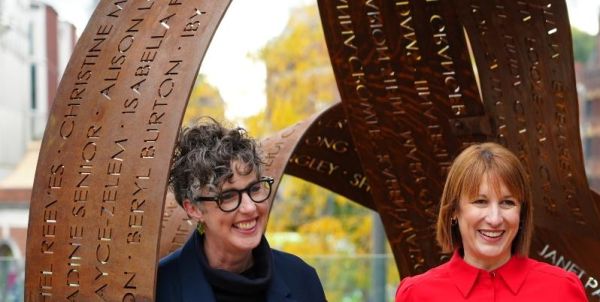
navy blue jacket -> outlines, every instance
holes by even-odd
[[[211,287],[206,278],[194,249],[196,242],[201,237],[195,236],[195,232],[182,248],[163,258],[159,263],[157,284],[156,301],[163,302],[192,301],[215,302],[215,298]],[[268,302],[317,302],[326,301],[322,286],[315,270],[298,257],[287,253],[271,249],[272,253],[272,278],[266,294]]]

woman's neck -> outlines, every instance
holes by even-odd
[[[240,273],[245,271],[250,268],[253,264],[253,258],[252,251],[248,251],[243,253],[238,254],[224,252],[221,248],[213,246],[210,241],[205,239],[204,246],[204,250],[208,263],[211,268],[217,269],[221,269],[227,271],[236,273]]]
[[[511,259],[511,254],[503,255],[501,257],[490,259],[479,258],[469,254],[465,253],[463,258],[465,262],[475,267],[489,272],[495,270],[500,267],[507,263]]]

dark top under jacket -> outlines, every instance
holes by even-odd
[[[267,240],[263,237],[258,247],[253,250],[254,266],[241,274],[237,274],[208,267],[207,261],[203,251],[203,237],[195,232],[182,248],[162,259],[159,264],[156,297],[156,301],[174,302],[179,301],[202,301],[210,302],[233,301],[250,301],[257,300],[271,302],[315,302],[326,301],[323,289],[315,270],[299,258],[290,254],[271,249],[268,244]]]

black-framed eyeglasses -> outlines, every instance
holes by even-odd
[[[198,196],[194,198],[194,202],[212,201],[216,202],[221,211],[228,212],[234,211],[240,206],[242,199],[242,193],[247,193],[251,200],[256,203],[261,203],[267,200],[270,196],[272,184],[274,183],[274,179],[270,177],[262,177],[258,180],[250,184],[245,188],[240,190],[234,189],[223,191],[215,196]]]

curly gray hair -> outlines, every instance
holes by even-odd
[[[207,118],[199,121],[196,125],[189,127],[184,127],[181,131],[176,144],[169,179],[169,187],[174,194],[177,202],[180,206],[186,198],[193,200],[194,192],[198,192],[200,189],[207,188],[212,191],[218,192],[224,182],[233,176],[232,165],[233,160],[243,163],[235,169],[238,174],[246,175],[255,172],[260,176],[263,163],[258,152],[256,141],[248,135],[245,129],[238,127],[228,129],[212,118]]]

